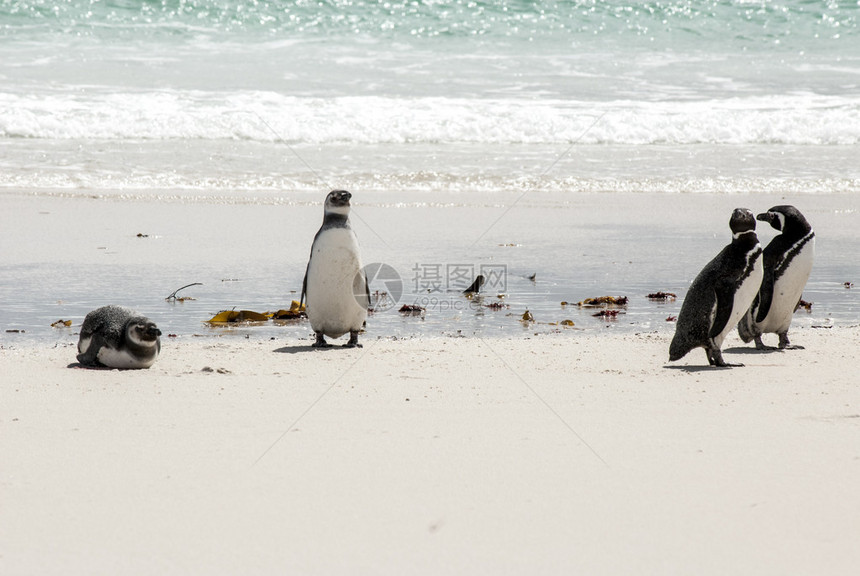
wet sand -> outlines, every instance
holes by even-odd
[[[860,304],[856,292],[843,288],[846,280],[860,285],[860,235],[860,196],[849,194],[633,194],[616,192],[581,194],[534,191],[462,194],[354,190],[353,224],[361,243],[364,264],[381,263],[394,267],[402,281],[396,307],[376,313],[367,324],[369,337],[462,335],[523,337],[557,330],[557,322],[572,320],[577,331],[673,331],[666,319],[677,314],[689,283],[707,262],[731,239],[727,221],[734,207],[745,206],[757,212],[785,202],[798,206],[817,230],[816,261],[803,299],[814,303],[811,314],[796,315],[796,326],[851,325],[860,322]],[[49,344],[74,342],[75,329],[89,310],[110,303],[130,306],[153,318],[166,333],[213,335],[204,322],[222,310],[275,311],[298,299],[312,239],[321,222],[323,193],[247,194],[192,196],[153,190],[90,196],[81,190],[34,194],[0,193],[0,245],[14,247],[0,253],[0,344],[13,345],[27,341]],[[629,306],[611,323],[592,317],[591,312],[560,304],[608,295],[629,297]],[[480,309],[459,296],[477,274],[488,269],[499,273],[499,282],[484,288],[485,304],[503,295],[501,310]],[[306,323],[259,326],[240,335],[300,339],[310,332]],[[418,304],[428,308],[423,318],[403,317],[395,311],[401,304]],[[180,293],[195,299],[180,304],[164,301],[175,289],[196,282],[202,283]],[[678,299],[661,305],[647,299],[648,294],[660,291],[675,293]],[[759,226],[759,238],[765,244],[776,234],[770,227]],[[74,321],[69,331],[50,328],[59,319]],[[525,328],[519,320],[528,309],[537,322]],[[394,291],[383,283],[372,283],[371,290]],[[25,330],[24,334],[5,334],[8,329]]]

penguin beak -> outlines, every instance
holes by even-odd
[[[771,222],[771,218],[770,214],[766,212],[767,213],[761,213],[756,216],[757,221],[767,222]]]
[[[155,324],[148,324],[145,331],[146,335],[154,339],[162,335],[162,333]]]

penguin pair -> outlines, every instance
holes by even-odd
[[[728,333],[737,325],[740,336],[746,342],[755,339],[757,348],[765,349],[760,337],[765,333],[778,333],[780,349],[789,346],[787,334],[793,313],[810,273],[814,254],[814,232],[800,212],[792,206],[776,206],[754,218],[752,212],[741,208],[734,210],[729,223],[734,239],[699,274],[692,283],[678,317],[675,334],[670,346],[670,361],[678,360],[695,348],[704,347],[710,365],[729,366],[722,358],[721,346]],[[780,232],[763,251],[755,232],[756,220],[765,221]]]

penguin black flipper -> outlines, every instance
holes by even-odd
[[[770,310],[773,299],[774,286],[776,278],[774,268],[765,267],[764,275],[758,296],[758,309],[756,317],[756,322],[763,322]]]
[[[308,272],[310,265],[310,258],[307,266],[305,275],[303,279],[302,289],[300,299],[300,309],[302,305],[303,305],[307,290],[307,284]]]
[[[733,287],[721,281],[714,289],[716,300],[716,306],[715,315],[710,329],[708,335],[709,338],[713,338],[720,334],[726,326],[731,316],[734,305],[734,291]]]

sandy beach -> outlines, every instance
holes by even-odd
[[[563,334],[513,339],[448,338],[366,339],[364,349],[312,351],[307,340],[186,337],[166,340],[161,357],[150,371],[75,370],[73,346],[0,348],[0,451],[3,463],[0,568],[3,574],[561,574],[853,574],[860,559],[858,516],[860,512],[860,406],[856,384],[860,327],[798,330],[793,337],[805,350],[757,353],[732,334],[725,347],[727,361],[745,363],[744,368],[710,369],[701,350],[672,365],[666,362],[669,334]]]

